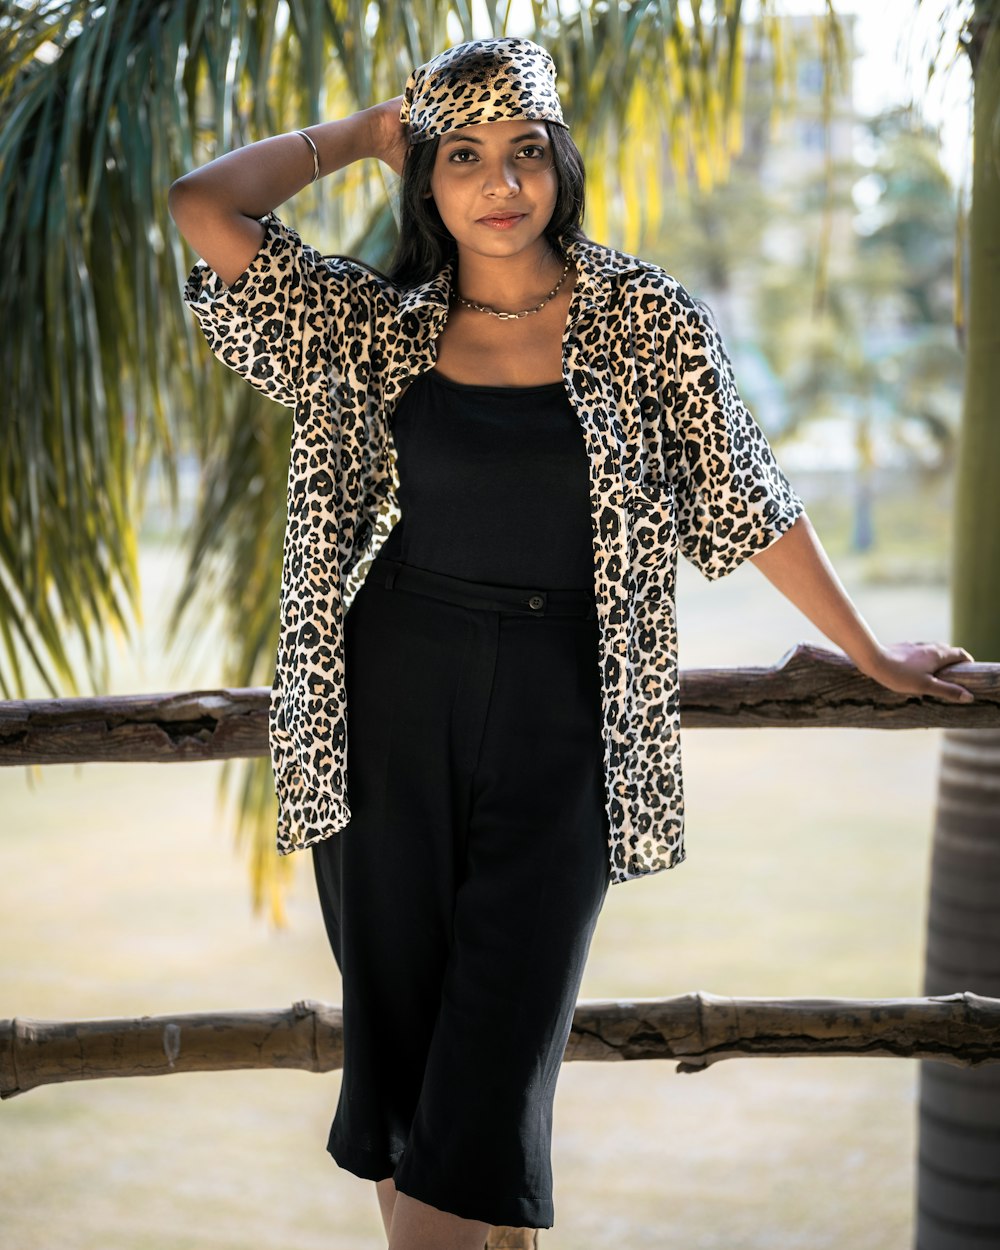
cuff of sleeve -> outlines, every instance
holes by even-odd
[[[352,814],[345,795],[335,795],[306,786],[299,769],[293,768],[288,772],[276,775],[276,793],[278,801],[277,848],[279,855],[286,855],[309,847],[337,833],[349,823]]]
[[[767,549],[792,527],[796,521],[806,510],[803,500],[789,487],[782,501],[780,512],[768,522],[761,523],[745,541],[739,544],[727,543],[714,546],[710,563],[703,571],[708,580],[715,581],[732,572],[746,561]]]
[[[186,279],[183,292],[183,302],[196,311],[209,311],[223,314],[235,312],[245,316],[258,283],[268,270],[268,260],[273,247],[272,237],[283,225],[272,211],[257,220],[264,226],[264,232],[259,249],[245,270],[228,286],[215,270],[203,259],[198,260]]]

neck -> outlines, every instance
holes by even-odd
[[[469,301],[486,304],[500,311],[519,311],[538,303],[550,293],[562,275],[565,263],[543,237],[531,250],[512,257],[489,257],[460,247],[454,291]]]

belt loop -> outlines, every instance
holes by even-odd
[[[388,589],[392,589],[398,570],[396,566],[392,566],[387,572],[385,580],[385,587]]]

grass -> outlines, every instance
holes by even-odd
[[[581,997],[661,996],[699,988],[731,995],[904,997],[920,993],[924,913],[939,731],[697,730],[684,736],[688,861],[672,871],[611,888],[592,946]],[[567,1063],[560,1077],[553,1144],[556,1226],[539,1238],[546,1250],[605,1250],[610,1247],[698,1250],[898,1250],[911,1244],[917,1065],[888,1059],[730,1060],[700,1074],[679,1076],[669,1062]],[[4,772],[0,792],[6,819],[0,842],[0,1014],[52,1019],[286,1005],[303,996],[340,1001],[339,979],[323,931],[307,858],[301,857],[284,933],[251,916],[246,868],[233,852],[231,830],[214,822],[216,765],[93,765]],[[0,1196],[5,1244],[14,1250],[375,1249],[385,1246],[372,1185],[336,1168],[323,1149],[340,1076],[272,1071],[70,1083],[37,1089],[0,1107]],[[682,666],[772,664],[799,639],[831,644],[749,565],[712,586],[682,562],[678,595]],[[946,638],[946,587],[868,583],[862,561],[836,555],[837,571],[868,621],[882,639]],[[174,688],[152,632],[143,654],[116,663],[114,692]],[[178,577],[179,559],[163,546],[142,554],[148,606]],[[185,685],[216,685],[209,645]]]

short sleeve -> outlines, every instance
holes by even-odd
[[[681,317],[675,329],[675,382],[673,415],[677,454],[672,474],[680,551],[708,580],[717,580],[768,547],[790,528],[806,508],[781,469],[766,436],[738,393],[732,366],[709,308],[681,290]]]
[[[328,332],[330,320],[356,292],[355,273],[349,258],[323,255],[310,245],[303,243],[298,233],[272,212],[259,219],[266,229],[259,249],[245,271],[229,287],[202,258],[194,266],[184,284],[183,301],[193,311],[210,349],[220,360],[266,396],[293,409],[311,364],[318,362],[321,341]]]

